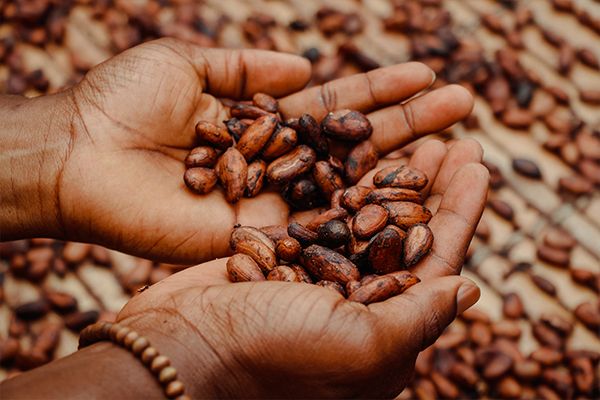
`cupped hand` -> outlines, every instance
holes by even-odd
[[[435,237],[432,252],[411,269],[423,280],[402,294],[384,301],[366,306],[346,300],[337,292],[314,285],[281,282],[229,283],[223,258],[178,273],[156,284],[132,299],[119,314],[118,321],[141,332],[173,359],[186,385],[191,385],[192,397],[294,397],[309,398],[392,397],[398,394],[411,376],[416,356],[436,339],[455,316],[474,304],[480,294],[478,288],[466,279],[458,276],[467,248],[484,207],[488,181],[488,172],[480,163],[482,150],[476,142],[469,140],[455,142],[450,148],[441,142],[431,140],[418,147],[409,163],[424,170],[433,178],[425,190],[430,193],[429,207],[435,212],[430,224]],[[382,166],[395,161],[381,161]]]
[[[229,233],[235,223],[257,226],[287,223],[290,210],[279,194],[271,190],[233,205],[227,203],[220,188],[202,197],[192,193],[183,184],[183,160],[194,143],[194,124],[201,119],[220,124],[228,115],[218,98],[247,99],[257,92],[264,92],[279,98],[281,114],[287,118],[307,112],[320,119],[330,110],[345,108],[356,109],[366,113],[374,128],[371,140],[382,156],[426,134],[440,130],[465,117],[472,108],[471,95],[461,87],[452,85],[415,97],[420,92],[428,88],[434,80],[434,73],[423,64],[410,63],[384,68],[334,81],[320,86],[302,90],[310,78],[310,64],[300,57],[264,51],[205,49],[173,39],[161,39],[128,50],[91,70],[69,94],[74,114],[67,154],[61,166],[56,185],[61,230],[64,238],[98,243],[136,255],[177,263],[195,263],[226,255]]]

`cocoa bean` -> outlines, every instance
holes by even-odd
[[[58,312],[63,313],[71,312],[77,309],[77,299],[71,295],[67,293],[55,291],[49,291],[44,294],[47,301],[48,301],[52,308]]]
[[[3,364],[7,363],[15,358],[19,352],[20,348],[19,341],[11,337],[9,337],[4,339],[0,339],[0,363]]]
[[[581,101],[591,104],[596,104],[594,105],[600,104],[600,90],[590,89],[581,89],[580,92],[580,97]]]
[[[236,147],[248,162],[255,157],[267,143],[271,137],[277,125],[277,119],[270,115],[266,115],[259,118],[248,127],[238,142]]]
[[[99,316],[99,312],[95,310],[89,310],[91,311],[80,312],[76,312],[66,315],[63,319],[66,327],[74,331],[79,332],[87,326],[92,324],[98,321]]]
[[[422,257],[430,252],[433,242],[433,235],[429,227],[424,224],[417,224],[412,226],[408,229],[406,238],[403,245],[403,261],[405,266],[409,267],[419,262]]]
[[[492,340],[492,333],[490,328],[488,325],[481,322],[475,322],[470,325],[469,331],[469,335],[470,341],[479,347],[485,347],[491,344]]]
[[[521,175],[534,179],[541,179],[542,175],[537,164],[530,160],[522,158],[516,158],[512,160],[512,166],[515,171]]]
[[[333,209],[342,207],[341,202],[342,204],[342,198],[345,191],[344,189],[339,189],[335,191],[332,194],[330,201],[330,208],[334,208]]]
[[[329,146],[326,138],[321,130],[321,128],[315,119],[310,114],[304,114],[299,118],[297,131],[300,136],[300,141],[308,145],[314,149],[319,157],[326,157],[329,153]]]
[[[33,346],[32,351],[41,353],[47,356],[51,355],[56,348],[59,342],[60,337],[61,329],[60,325],[54,324],[46,324],[43,328],[39,335],[37,337],[35,341]]]
[[[293,222],[288,225],[287,231],[289,236],[299,241],[302,246],[308,246],[317,241],[318,237],[317,233],[311,230],[296,222]]]
[[[327,161],[319,161],[315,163],[312,173],[314,180],[319,187],[321,191],[327,199],[330,199],[334,191],[341,189],[345,186],[341,177],[333,168]]]
[[[365,174],[376,166],[378,161],[378,154],[376,149],[372,143],[367,140],[355,146],[348,155],[344,164],[346,180],[351,184],[356,184]]]
[[[573,328],[573,323],[556,314],[545,313],[541,315],[540,320],[542,322],[552,329],[558,333],[563,336],[568,336],[572,332]]]
[[[91,249],[91,245],[86,243],[71,242],[67,242],[64,247],[62,253],[63,259],[70,264],[79,264],[87,257]],[[47,248],[39,248],[37,249],[33,249],[28,252],[28,260],[30,263],[41,262],[51,258],[51,249]],[[40,253],[42,252],[46,253],[43,255]]]
[[[307,210],[315,208],[324,203],[324,200],[316,183],[310,177],[309,179],[299,178],[288,185],[283,191],[283,195],[288,204],[294,209],[303,210]]]
[[[572,249],[577,243],[575,239],[567,232],[562,229],[556,228],[552,228],[545,232],[544,239],[544,244],[551,247],[555,249],[559,249],[568,251]]]
[[[254,197],[258,195],[262,189],[264,183],[266,172],[266,163],[261,160],[256,160],[248,165],[247,174],[247,183],[246,187],[245,192],[246,197]]]
[[[378,273],[384,274],[403,269],[403,266],[401,261],[402,251],[402,239],[398,233],[392,229],[386,228],[375,236],[370,244],[368,258],[371,268]]]
[[[296,146],[298,139],[297,132],[288,127],[281,127],[274,132],[269,140],[265,145],[262,151],[262,156],[264,159],[271,160],[281,156],[288,152]]]
[[[16,315],[12,315],[10,321],[8,331],[9,336],[13,337],[18,338],[26,334],[28,327],[27,329],[27,324],[22,320],[17,318]]]
[[[194,167],[186,170],[184,174],[184,181],[187,187],[194,192],[200,194],[205,194],[211,192],[216,184],[217,180],[217,175],[213,169],[206,168],[200,167]]]
[[[237,253],[245,254],[251,257],[264,273],[268,273],[277,265],[274,251],[268,246],[261,241],[253,240],[245,240],[237,243],[235,249]]]
[[[387,225],[388,217],[388,211],[383,207],[372,203],[361,208],[356,214],[353,219],[352,225],[352,229],[355,236],[360,239],[368,239],[381,230]]]
[[[564,42],[559,46],[558,57],[558,62],[557,69],[560,74],[566,75],[571,69],[575,61],[576,54],[574,48],[570,45]]]
[[[573,375],[573,379],[577,390],[583,393],[588,395],[592,392],[594,385],[594,372],[592,363],[589,358],[580,357],[574,359],[570,361],[570,365],[571,371]]]
[[[270,181],[276,184],[281,184],[289,182],[308,171],[312,168],[316,161],[316,154],[314,150],[309,147],[304,145],[300,145],[291,151],[271,162],[267,169],[267,174]]]
[[[541,260],[556,266],[564,267],[568,267],[570,260],[570,256],[568,252],[564,250],[553,248],[543,244],[539,244],[537,248],[537,257]]]
[[[512,221],[514,217],[514,211],[512,207],[506,202],[502,200],[493,198],[488,200],[488,204],[492,209],[495,212],[504,219],[508,221]]]
[[[372,190],[372,188],[364,186],[353,186],[346,189],[343,193],[341,201],[342,206],[348,210],[356,212],[366,205],[366,200],[369,194]]]
[[[276,99],[269,95],[264,93],[256,93],[253,97],[253,104],[263,110],[269,113],[278,113],[278,103]]]
[[[199,139],[202,143],[206,143],[214,146],[220,149],[224,150],[233,145],[233,139],[227,130],[214,124],[207,121],[201,121],[196,124],[195,128],[196,134]]]
[[[504,337],[510,339],[517,340],[521,335],[521,329],[518,323],[514,321],[508,320],[502,320],[494,323],[491,327],[492,332],[495,337]]]
[[[380,188],[372,190],[367,196],[366,199],[366,203],[381,204],[385,202],[396,201],[402,201],[413,202],[419,204],[423,204],[423,199],[420,193],[414,190],[409,189],[397,188]]]
[[[511,399],[516,398],[520,398],[522,392],[522,388],[519,382],[511,376],[507,376],[502,378],[499,382],[497,386],[498,393],[502,398]]]
[[[327,161],[331,166],[335,172],[339,174],[343,174],[344,172],[344,165],[342,161],[338,158],[330,154]]]
[[[309,230],[316,231],[318,227],[330,221],[335,220],[345,220],[348,214],[346,210],[342,208],[336,208],[334,209],[330,209],[324,212],[323,212],[316,216],[307,223],[306,226]]]
[[[563,345],[563,338],[560,337],[560,335],[546,325],[540,322],[532,324],[532,332],[534,336],[538,341],[544,345],[548,346],[555,349],[560,349]]]
[[[353,111],[345,109],[329,113],[323,120],[321,124],[324,133],[336,139],[348,141],[362,141],[367,139],[371,136],[373,129],[369,121],[364,114],[357,111]]]
[[[186,157],[184,161],[187,168],[200,167],[205,167],[212,168],[216,163],[218,159],[218,155],[217,151],[213,148],[208,146],[200,146],[194,148]]]
[[[219,159],[216,165],[215,170],[219,180],[225,191],[226,200],[230,203],[236,203],[243,196],[247,183],[247,172],[248,166],[245,158],[236,148],[230,147],[223,154]]]
[[[427,176],[421,170],[404,165],[399,167],[387,167],[377,172],[373,178],[373,183],[378,187],[392,187],[408,189],[419,190],[426,186],[428,182]]]
[[[235,251],[237,248],[237,244],[243,241],[252,240],[261,242],[267,246],[271,251],[275,252],[276,247],[275,243],[282,239],[276,240],[272,240],[263,230],[272,228],[270,227],[266,227],[259,229],[253,227],[247,226],[236,226],[233,230],[230,237],[230,248]],[[285,237],[288,237],[286,231],[285,233]],[[283,226],[282,228],[284,231],[285,229]]]
[[[284,265],[279,265],[274,268],[267,276],[267,280],[274,281],[294,282],[298,282],[300,279],[292,268]]]
[[[338,293],[345,297],[345,293],[344,288],[340,283],[332,281],[325,280],[321,280],[316,283],[317,286],[319,286],[327,288],[333,290]]]
[[[547,367],[555,365],[559,363],[563,360],[563,355],[560,351],[546,346],[542,346],[531,353],[531,359],[540,364]],[[539,374],[535,376],[536,378]],[[541,368],[540,371],[541,374]]]
[[[238,253],[233,255],[228,259],[226,264],[228,276],[230,281],[234,282],[263,281],[265,278],[258,264],[249,256],[245,254]]]
[[[400,293],[400,286],[397,280],[391,276],[384,275],[375,278],[371,281],[363,285],[352,293],[348,298],[348,300],[358,302],[367,305],[371,303],[383,301]]]
[[[520,298],[518,294],[514,293],[507,293],[503,298],[503,307],[502,309],[503,313],[506,318],[517,319],[524,317],[524,307]]]
[[[313,282],[312,278],[310,276],[302,266],[295,264],[291,264],[290,267],[296,273],[299,280],[299,282],[307,283],[312,284]]]
[[[359,282],[360,282],[361,286],[367,284],[380,275],[372,274],[367,275],[363,276]]]
[[[464,363],[460,362],[455,362],[452,366],[449,372],[449,377],[463,386],[470,388],[474,388],[480,378],[474,368]]]
[[[410,202],[387,202],[382,205],[388,210],[389,216],[389,222],[403,229],[407,229],[411,226],[420,223],[428,223],[432,216],[431,212],[426,207]]]
[[[544,278],[538,275],[530,275],[531,279],[534,284],[541,290],[551,296],[555,296],[556,294],[556,288],[551,282]]]
[[[442,398],[453,399],[459,398],[460,393],[456,385],[449,380],[443,375],[436,371],[432,371],[431,378],[439,394]]]
[[[351,233],[346,223],[338,220],[331,220],[321,225],[317,228],[318,242],[330,248],[336,248],[345,245],[350,239]]]
[[[386,276],[390,276],[397,280],[400,287],[400,293],[404,292],[414,285],[420,282],[420,280],[417,276],[412,273],[408,271],[396,271],[387,274]],[[361,284],[366,284],[362,281],[361,279]]]
[[[587,301],[578,305],[575,309],[574,314],[582,323],[590,329],[596,331],[600,330],[600,310],[598,306],[589,301]]]
[[[579,49],[576,53],[577,56],[581,62],[589,67],[597,70],[600,69],[600,64],[594,52],[589,49],[585,48],[581,48],[583,49]]]
[[[541,385],[537,387],[536,399],[549,400],[561,400],[561,397],[553,390],[549,387],[545,385]]]
[[[542,370],[541,366],[537,361],[531,360],[525,360],[525,361],[517,363],[513,366],[513,371],[517,377],[523,380],[532,380],[537,378],[541,376]]]
[[[287,237],[277,242],[276,251],[277,256],[283,260],[289,262],[296,260],[299,256],[302,248],[299,242],[295,239],[291,237]]]
[[[557,391],[564,396],[568,398],[572,398],[573,394],[573,380],[570,373],[567,369],[545,369],[542,374],[542,380],[546,383],[553,387]]]
[[[414,383],[416,399],[421,400],[434,400],[438,398],[438,394],[434,385],[429,379],[419,379]]]
[[[347,296],[351,296],[353,292],[354,292],[361,287],[361,283],[358,281],[350,281],[346,284],[345,289],[345,291],[347,295]]]
[[[513,107],[511,107],[506,109],[502,115],[502,120],[503,124],[513,129],[528,129],[535,120],[533,114],[529,110]]]
[[[577,283],[581,285],[587,286],[594,289],[596,282],[596,277],[594,273],[588,270],[576,268],[570,268],[569,270],[572,280]]]
[[[241,103],[237,103],[230,108],[230,115],[235,118],[242,119],[252,119],[254,120],[264,116],[273,116],[273,114],[266,111],[256,106],[248,104]]]
[[[287,231],[287,227],[282,225],[268,225],[270,226],[261,227],[259,230],[263,233],[274,243],[276,243],[284,239],[289,237]]]
[[[227,130],[237,142],[241,137],[248,127],[248,125],[237,118],[232,118],[224,121],[227,128]]]
[[[44,316],[50,309],[48,302],[42,298],[37,300],[23,304],[15,308],[14,311],[15,314],[19,319],[27,321],[34,320],[38,319]]]
[[[302,251],[301,256],[302,263],[311,275],[323,280],[330,280],[344,285],[351,280],[358,280],[361,275],[354,264],[342,255],[330,249],[317,245],[311,245]]]
[[[483,377],[490,380],[499,378],[507,373],[511,368],[513,364],[513,360],[508,356],[502,353],[495,353],[491,358],[485,365],[482,373]]]

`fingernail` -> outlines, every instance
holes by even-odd
[[[467,281],[461,285],[458,291],[457,296],[457,315],[459,315],[476,303],[479,298],[480,294],[480,290],[473,282]]]
[[[436,79],[436,75],[435,71],[431,70],[431,74],[432,76],[431,80],[430,85],[434,83]]]

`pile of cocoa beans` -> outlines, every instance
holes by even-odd
[[[193,149],[185,159],[186,171],[183,178],[188,188],[197,193],[204,194],[212,191],[218,181],[223,188],[228,202],[235,203],[243,196],[254,197],[260,193],[267,180],[281,189],[284,196],[293,208],[309,209],[327,202],[335,191],[345,187],[345,181],[351,184],[356,183],[362,176],[376,165],[379,157],[374,147],[368,140],[373,130],[368,119],[359,111],[341,110],[330,113],[319,124],[315,118],[307,114],[283,122],[278,112],[278,101],[267,94],[256,93],[251,103],[247,102],[232,104],[230,108],[231,117],[221,127],[206,121],[199,121],[195,127],[199,145]],[[355,144],[344,162],[329,154],[329,140],[337,140]]]
[[[418,277],[407,270],[429,252],[433,243],[433,234],[427,225],[433,214],[422,205],[423,197],[419,190],[426,186],[428,178],[422,171],[406,166],[393,166],[379,170],[373,177],[374,187],[358,186],[335,190],[332,194],[330,208],[314,217],[304,225],[293,221],[287,226],[268,226],[259,229],[242,225],[233,229],[230,242],[231,248],[235,253],[227,262],[228,275],[232,282],[258,281],[266,280],[311,283],[335,290],[350,300],[366,304],[381,301],[401,293],[419,281]]]

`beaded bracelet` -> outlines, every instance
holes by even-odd
[[[170,359],[163,355],[160,355],[157,349],[152,347],[148,339],[140,335],[128,327],[113,323],[101,321],[87,327],[81,332],[79,342],[79,349],[83,348],[100,341],[110,341],[132,352],[155,375],[167,398],[181,400],[190,400],[189,396],[184,394],[185,390],[184,385],[180,380],[177,380],[177,371],[171,364]]]

